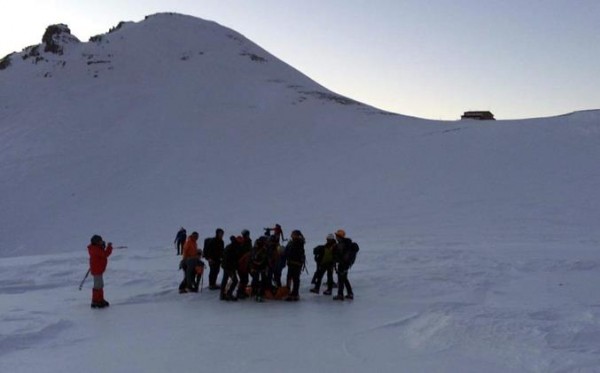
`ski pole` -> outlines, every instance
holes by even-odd
[[[79,290],[81,291],[84,283],[87,278],[88,277],[90,273],[90,269],[88,269],[84,277],[79,286]]]

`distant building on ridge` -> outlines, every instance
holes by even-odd
[[[461,116],[461,120],[467,119],[484,120],[495,120],[494,115],[489,111],[467,111]]]

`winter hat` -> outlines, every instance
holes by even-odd
[[[231,243],[237,242],[236,241],[236,237],[232,235],[229,237]]]
[[[337,236],[343,238],[345,238],[346,234],[346,232],[342,229],[340,229],[335,232],[336,237]]]
[[[91,238],[91,244],[101,244],[103,240],[101,236],[99,235],[93,235]]]
[[[224,230],[220,228],[217,228],[215,233],[217,234],[215,235],[219,235],[219,233],[224,234]]]
[[[241,231],[242,236],[245,237],[249,237],[250,233],[247,229],[245,229]]]
[[[335,238],[334,234],[328,234],[326,239],[329,241],[330,240],[335,240]]]

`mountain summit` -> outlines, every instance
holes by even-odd
[[[54,84],[60,84],[66,80],[71,87],[74,83],[81,86],[95,87],[99,84],[86,78],[100,78],[112,85],[135,85],[142,81],[144,85],[175,82],[185,90],[195,90],[203,96],[209,90],[213,97],[223,93],[229,96],[230,91],[245,91],[244,99],[250,99],[257,104],[265,100],[256,92],[251,92],[255,82],[263,82],[286,89],[285,99],[298,103],[310,98],[332,101],[343,104],[359,105],[355,101],[332,93],[276,58],[240,34],[215,23],[188,16],[170,13],[162,13],[147,17],[142,23],[122,22],[105,34],[93,36],[88,43],[81,43],[70,31],[67,25],[61,24],[49,26],[43,36],[41,44],[26,48],[21,52],[6,56],[0,63],[7,83],[12,79],[55,78]],[[224,82],[222,75],[228,78]]]

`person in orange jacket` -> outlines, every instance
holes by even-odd
[[[198,287],[197,274],[201,274],[203,270],[204,264],[200,259],[201,253],[198,248],[197,242],[199,238],[199,234],[197,232],[193,232],[187,239],[184,245],[182,255],[182,259],[180,263],[180,267],[184,273],[184,277],[179,286],[179,293],[198,292]]]
[[[93,277],[94,283],[92,291],[92,299],[91,308],[103,308],[109,306],[109,302],[104,299],[104,294],[103,289],[104,285],[103,276],[107,266],[108,258],[111,254],[113,249],[111,241],[107,246],[100,235],[92,235],[91,242],[88,248],[90,268],[90,272]]]

